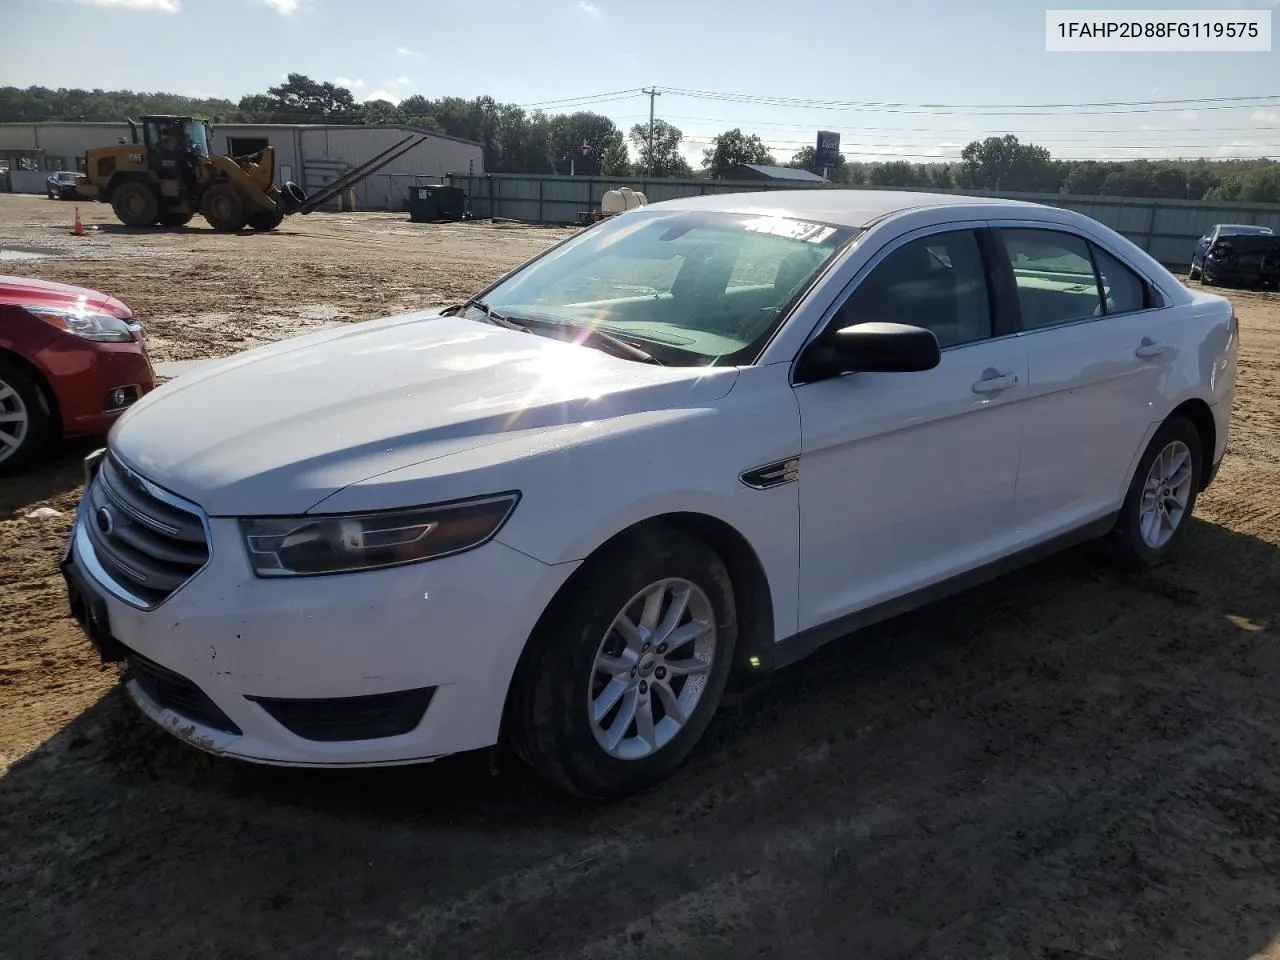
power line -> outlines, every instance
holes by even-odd
[[[872,107],[913,107],[935,109],[1071,109],[1097,107],[1140,106],[1207,103],[1236,103],[1261,99],[1280,100],[1280,95],[1261,95],[1247,96],[1098,102],[1011,104],[959,104],[859,101],[821,100],[806,98],[744,94],[676,88],[664,88],[674,95],[711,99],[733,99],[745,101],[766,101],[777,104],[838,106],[855,108]]]
[[[857,132],[884,133],[931,133],[941,135],[955,134],[972,137],[1013,132],[1006,127],[950,128],[935,126],[913,127],[875,127],[856,124]],[[715,123],[741,127],[756,127],[765,126],[799,130],[807,130],[812,124],[780,121],[745,120],[732,118],[699,116],[665,113],[663,118],[670,120],[689,120]],[[1185,128],[1163,128],[1156,130],[1134,130],[1123,128],[1066,128],[1056,127],[1051,130],[1024,130],[1025,136],[1050,136],[1070,134],[1095,134],[1138,133],[1154,135],[1164,133],[1180,134],[1190,132]],[[1196,125],[1193,131],[1198,134],[1213,133],[1241,133],[1280,132],[1280,124],[1274,127],[1262,125],[1242,127],[1208,127]],[[630,120],[640,121],[646,119],[644,115],[622,115],[613,119],[624,122]]]
[[[971,111],[933,108],[905,109],[869,106],[827,106],[813,104],[803,105],[806,110],[822,110],[834,113],[872,113],[922,116],[958,116],[1053,117],[1067,115],[1052,111],[1034,111],[1022,112],[1006,110]],[[1087,111],[1084,107],[1074,108],[1075,115],[1100,116],[1119,116],[1187,112],[1189,107],[1158,107],[1127,110]],[[1201,106],[1195,107],[1195,112],[1267,108],[1280,105],[1280,97],[1276,103],[1263,103]],[[799,106],[795,104],[723,97],[711,98],[727,102],[767,106]],[[677,96],[683,95],[670,91],[665,91]]]
[[[642,95],[642,91],[638,88],[629,88],[629,89],[561,99],[519,104],[516,105],[525,109],[537,109],[567,105],[583,104],[593,102],[607,102],[611,99],[627,99]]]

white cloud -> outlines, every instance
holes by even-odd
[[[401,76],[403,77],[398,77],[392,82],[396,85],[401,86],[411,86],[412,82],[409,78]]]
[[[352,79],[345,77],[336,77],[333,82],[337,85],[349,89],[356,89],[363,86],[364,82],[362,78]]]
[[[1236,140],[1217,148],[1215,154],[1220,157],[1227,158],[1249,158],[1258,156],[1260,147],[1253,141],[1243,140]]]
[[[1180,112],[1176,115],[1180,120],[1193,121],[1198,119],[1198,112],[1194,110],[1185,110]]]
[[[1280,124],[1280,109],[1257,109],[1251,116],[1251,120],[1258,123]],[[1280,0],[1275,0],[1276,4],[1280,4]]]
[[[603,14],[599,7],[588,0],[578,0],[577,7],[578,10],[595,20],[603,20]]]
[[[404,47],[397,47],[395,51],[396,54],[401,56],[419,58],[423,56],[420,52]]]
[[[100,7],[171,13],[178,13],[181,8],[180,0],[76,0],[80,3]]]
[[[302,0],[256,0],[254,1],[271,8],[279,14],[283,16],[288,16],[296,12],[300,8]]]
[[[400,103],[401,97],[384,89],[374,90],[364,98],[365,102],[377,100],[383,100],[395,103]]]

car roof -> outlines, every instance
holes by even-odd
[[[793,217],[844,226],[862,228],[889,215],[926,208],[955,208],[973,205],[995,206],[1046,211],[1045,205],[1014,200],[953,194],[867,189],[810,189],[730,193],[684,198],[651,204],[650,207]]]

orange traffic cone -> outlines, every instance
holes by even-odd
[[[70,232],[75,236],[85,236],[85,232],[81,221],[78,206],[75,209],[75,218],[73,230]]]

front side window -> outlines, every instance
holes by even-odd
[[[992,332],[991,306],[983,260],[976,235],[970,229],[935,234],[910,241],[887,255],[855,288],[833,319],[831,326],[837,328],[868,322],[892,322],[930,328],[943,348],[989,338]]]
[[[1011,264],[1017,289],[1024,330],[1036,330],[1100,316],[1103,310],[1088,244],[1084,239],[1071,234],[1047,230],[1014,228],[998,230],[1002,246]]]
[[[665,363],[677,365],[733,365],[751,362],[786,315],[789,305],[856,233],[854,229],[781,217],[702,211],[639,211],[601,223],[500,282],[483,297],[484,308],[504,316],[589,326],[639,347]],[[483,320],[484,312],[477,306],[468,314]]]

